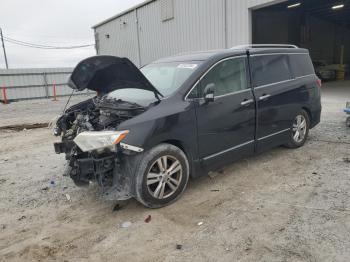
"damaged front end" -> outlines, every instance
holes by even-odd
[[[97,182],[106,198],[112,200],[124,200],[132,197],[132,177],[135,167],[132,163],[144,149],[123,143],[123,139],[128,136],[129,130],[117,130],[120,124],[146,111],[158,101],[160,93],[155,89],[135,66],[128,59],[106,56],[98,56],[84,60],[76,67],[70,79],[70,86],[74,89],[82,91],[86,88],[97,91],[98,95],[93,98],[75,105],[66,110],[62,116],[57,120],[54,134],[61,137],[61,142],[54,144],[56,154],[64,153],[68,164],[65,175],[70,176],[77,186],[87,186],[92,182]],[[127,101],[108,95],[113,91],[128,88],[144,89],[155,93],[156,100],[146,106],[133,102]]]
[[[62,141],[54,144],[56,154],[64,153],[66,155],[67,165],[65,175],[70,176],[77,186],[88,186],[91,181],[97,182],[102,189],[105,196],[109,198],[121,200],[126,199],[131,197],[131,182],[126,172],[124,172],[125,156],[131,156],[138,153],[141,153],[144,149],[122,143],[122,141],[128,134],[129,130],[116,131],[119,124],[145,111],[147,109],[137,105],[115,100],[110,100],[105,97],[101,98],[97,97],[81,103],[70,108],[61,116],[57,122],[54,132],[56,136],[61,136]],[[110,104],[114,105],[109,108]]]

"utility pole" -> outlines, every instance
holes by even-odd
[[[4,41],[3,36],[2,30],[0,27],[0,36],[2,43],[3,50],[4,56],[6,67],[7,70],[8,68],[8,64],[6,52]]]

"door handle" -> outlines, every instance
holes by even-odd
[[[263,96],[259,97],[259,100],[263,100],[267,99],[272,95],[264,94]]]
[[[248,99],[250,100],[245,100],[240,103],[242,104],[240,105],[245,106],[254,102],[254,100],[252,99]]]

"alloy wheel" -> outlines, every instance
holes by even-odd
[[[293,139],[296,143],[300,143],[304,140],[307,130],[307,122],[306,118],[302,115],[298,115],[295,119],[293,125],[292,131]]]
[[[167,156],[162,156],[157,159],[151,166],[147,174],[147,185],[149,193],[155,198],[160,199],[164,199],[169,197],[176,192],[181,183],[182,175],[183,170],[180,161],[173,156],[165,155]]]

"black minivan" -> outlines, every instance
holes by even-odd
[[[93,98],[70,107],[58,120],[54,131],[55,135],[62,137],[62,141],[54,144],[56,153],[65,153],[68,162],[66,172],[78,186],[88,186],[92,180],[101,186],[104,197],[111,200],[123,200],[134,197],[145,206],[155,208],[166,206],[179,198],[185,189],[189,178],[206,174],[236,160],[282,145],[292,148],[299,148],[305,143],[310,129],[316,126],[320,121],[321,108],[320,95],[321,82],[315,74],[308,50],[286,45],[252,45],[225,50],[189,53],[162,59],[139,69],[129,59],[110,56],[97,56],[86,59],[79,63],[71,75],[69,85],[76,91],[87,89],[96,91],[97,95]]]

